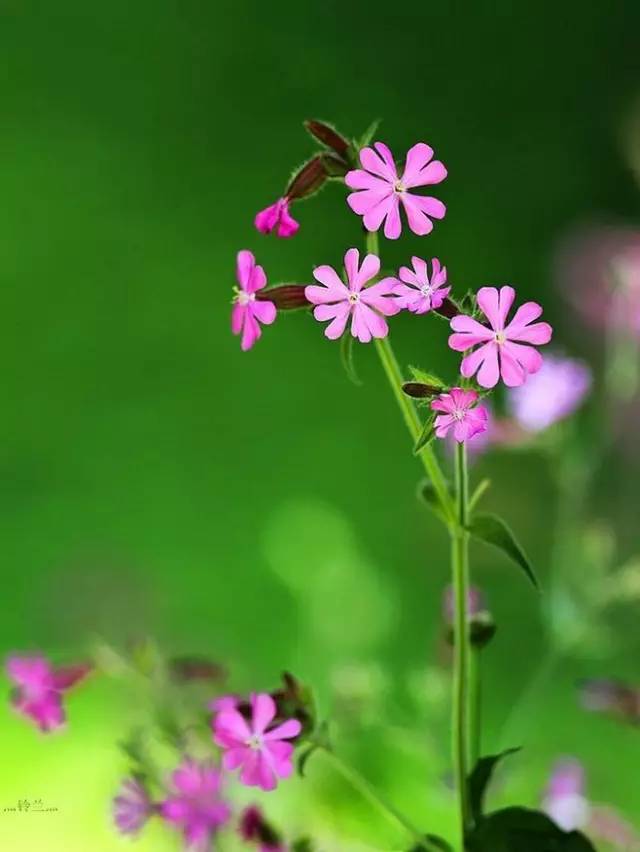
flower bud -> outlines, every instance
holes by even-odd
[[[438,308],[433,308],[434,312],[448,319],[451,319],[461,313],[460,307],[450,298],[446,298]]]
[[[322,153],[315,156],[301,167],[294,175],[290,181],[285,192],[285,197],[291,201],[302,199],[311,195],[318,191],[328,178],[327,171],[325,167]]]
[[[276,305],[277,310],[293,310],[310,307],[310,304],[305,295],[306,285],[287,284],[283,284],[256,292],[256,301],[269,301]]]
[[[331,149],[340,157],[344,159],[347,155],[349,148],[349,142],[343,137],[333,128],[323,122],[315,120],[307,120],[304,124],[308,132],[317,140],[322,144]]]
[[[440,394],[444,388],[433,385],[426,384],[419,382],[405,382],[402,386],[403,392],[408,396],[415,399],[421,399]]]
[[[480,649],[486,646],[494,636],[497,628],[494,620],[487,607],[483,593],[476,587],[472,587],[468,590],[467,601],[467,622],[469,626],[470,640],[473,647]],[[443,602],[443,615],[447,629],[446,634],[447,642],[453,646],[455,638],[454,632],[455,608],[454,593],[452,587],[448,587],[445,592]]]

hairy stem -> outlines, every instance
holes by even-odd
[[[355,768],[345,762],[332,751],[324,745],[319,745],[325,755],[331,762],[333,766],[360,794],[382,814],[389,823],[402,830],[415,844],[415,848],[425,850],[425,852],[439,852],[439,848],[433,843],[388,802],[380,794]]]
[[[467,780],[469,773],[470,734],[473,723],[469,707],[470,637],[467,612],[469,581],[467,518],[468,504],[468,478],[465,443],[459,443],[456,447],[455,470],[455,483],[457,524],[451,531],[451,552],[454,600],[454,666],[452,722],[452,752],[455,782],[459,806],[461,841],[460,848],[464,850],[464,835],[470,827],[471,818],[469,805]]]

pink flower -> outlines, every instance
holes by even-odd
[[[245,250],[238,252],[237,261],[237,279],[240,286],[236,289],[232,314],[232,332],[237,335],[242,331],[241,347],[243,351],[249,350],[262,334],[259,323],[272,324],[276,317],[276,307],[273,302],[265,300],[258,300],[257,293],[266,286],[267,280],[262,266],[256,265],[254,256],[251,252]]]
[[[543,803],[543,809],[558,826],[565,831],[570,831],[582,829],[588,826],[590,814],[590,806],[585,794],[585,774],[582,765],[574,760],[566,759],[556,765],[551,775]]]
[[[344,332],[347,322],[351,316],[351,334],[365,344],[373,338],[384,338],[388,333],[388,325],[381,314],[388,316],[398,313],[400,308],[391,296],[397,281],[393,277],[385,278],[370,287],[363,286],[378,274],[380,267],[380,259],[372,254],[367,254],[359,268],[359,251],[353,247],[346,252],[344,259],[348,286],[343,283],[333,268],[327,265],[318,266],[312,274],[322,286],[312,285],[305,287],[305,297],[315,306],[314,317],[319,321],[331,320],[325,331],[325,336],[331,339],[338,339]]]
[[[440,438],[445,438],[452,426],[455,440],[460,443],[464,442],[487,429],[488,415],[485,407],[481,405],[476,406],[478,395],[477,391],[452,388],[449,393],[444,393],[431,402],[431,409],[442,413],[435,418],[435,435]]]
[[[8,659],[6,667],[8,676],[16,685],[12,698],[13,706],[23,715],[33,720],[43,732],[49,732],[62,726],[65,721],[65,714],[61,695],[87,675],[91,667],[85,663],[74,666],[55,668],[42,656],[25,657],[13,656]]]
[[[583,362],[555,355],[547,355],[541,368],[526,384],[511,390],[507,401],[509,409],[520,426],[530,432],[538,432],[569,416],[580,406],[590,389],[592,380],[590,369]]]
[[[270,206],[259,212],[256,216],[254,222],[257,229],[264,234],[268,234],[275,230],[278,237],[287,238],[292,236],[299,230],[299,223],[293,219],[289,212],[289,198],[285,196]]]
[[[292,756],[294,745],[285,741],[299,736],[302,726],[298,720],[290,719],[273,728],[268,729],[276,715],[276,705],[269,693],[252,694],[251,701],[252,719],[249,723],[238,710],[226,710],[218,713],[214,721],[214,741],[226,750],[223,759],[223,765],[228,771],[241,767],[240,781],[247,786],[257,786],[268,792],[276,788],[279,778],[288,778],[293,771]]]
[[[514,387],[523,384],[528,374],[536,373],[542,365],[542,356],[530,344],[540,345],[548,343],[552,335],[552,327],[546,322],[534,323],[542,313],[542,309],[536,302],[527,302],[519,307],[510,323],[505,324],[515,297],[515,290],[510,286],[500,288],[484,287],[479,290],[477,296],[477,304],[490,322],[490,328],[469,316],[459,315],[451,319],[451,328],[456,332],[449,337],[449,347],[457,351],[465,351],[481,343],[478,348],[462,360],[461,373],[466,379],[477,373],[477,380],[482,387],[491,388],[497,384],[500,376],[507,386]]]
[[[360,162],[363,168],[348,172],[345,178],[347,186],[357,191],[350,194],[346,200],[355,214],[362,215],[365,228],[370,231],[378,231],[384,221],[384,234],[389,239],[397,239],[401,234],[400,202],[404,207],[410,229],[417,235],[426,235],[434,228],[431,219],[442,219],[447,211],[445,205],[436,198],[409,193],[408,189],[441,183],[447,175],[446,167],[439,161],[433,159],[433,149],[424,143],[418,143],[408,151],[403,176],[399,177],[391,151],[384,143],[376,142],[373,149],[368,147],[360,150]]]
[[[220,797],[222,777],[220,771],[210,764],[202,764],[186,757],[181,766],[171,775],[175,793],[160,804],[159,809],[161,816],[167,821],[181,828],[187,848],[195,848],[204,852],[208,849],[212,838],[220,826],[227,822],[231,814],[231,809]]]
[[[422,314],[440,307],[449,294],[451,288],[445,286],[447,278],[446,267],[441,267],[439,260],[435,257],[432,261],[432,274],[430,279],[428,272],[428,265],[426,261],[418,257],[412,256],[413,271],[404,265],[399,271],[399,277],[403,283],[398,283],[393,291],[397,297],[396,301],[400,308],[408,310],[417,314]]]
[[[113,816],[117,829],[123,834],[136,835],[149,818],[153,811],[153,806],[146,789],[138,779],[130,778],[123,782],[120,793],[113,799]]]

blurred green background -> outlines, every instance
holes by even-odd
[[[425,828],[447,830],[450,796],[436,776],[446,764],[446,719],[426,707],[444,699],[438,656],[441,592],[447,581],[447,537],[414,500],[420,472],[371,346],[356,351],[364,386],[356,389],[343,375],[337,351],[309,316],[282,317],[246,355],[228,329],[237,249],[254,250],[271,281],[308,281],[314,263],[339,264],[346,248],[363,240],[338,184],[293,211],[302,228],[291,242],[265,237],[253,230],[253,214],[280,195],[290,171],[315,149],[300,125],[305,118],[324,118],[355,137],[376,117],[384,120],[378,135],[399,155],[418,139],[431,143],[450,171],[440,193],[449,211],[427,242],[411,236],[383,247],[385,266],[395,266],[417,252],[441,257],[456,288],[511,282],[523,297],[541,300],[559,343],[599,369],[602,348],[578,322],[552,280],[552,257],[568,228],[585,219],[637,222],[639,196],[620,146],[621,125],[640,86],[637,47],[638,3],[402,3],[390,8],[357,2],[290,3],[112,0],[108,3],[0,1],[2,202],[0,209],[3,394],[0,494],[3,588],[1,651],[43,649],[59,661],[81,657],[96,637],[118,644],[149,633],[168,651],[209,653],[234,671],[233,686],[269,689],[287,666],[315,685],[326,715],[361,683],[366,699],[346,739],[355,761]],[[486,662],[486,749],[494,752],[515,701],[536,677],[528,706],[511,724],[513,737],[526,746],[508,794],[534,805],[555,757],[569,752],[585,762],[594,799],[613,803],[631,819],[640,815],[636,731],[583,713],[576,704],[575,680],[587,675],[639,678],[637,615],[621,619],[610,649],[551,661],[540,601],[501,558],[479,547],[472,552],[475,577],[486,590],[500,628]],[[1,706],[0,848],[56,852],[127,848],[109,826],[109,801],[126,766],[116,746],[133,713],[116,681],[96,677],[69,699],[70,727],[64,734],[46,739]],[[491,475],[489,505],[509,518],[547,585],[557,496],[551,469],[537,453],[491,453],[479,462],[473,476]],[[334,850],[349,852],[378,830],[367,807],[320,777],[313,798],[298,781],[272,799],[287,825],[334,825]],[[637,459],[614,451],[598,470],[587,516],[614,527],[623,561],[637,545]],[[401,359],[454,376],[458,359],[446,351],[446,325],[406,315],[393,320],[392,336]],[[52,815],[3,813],[19,798],[43,798],[60,809]],[[136,846],[142,851],[177,847],[153,827]],[[431,680],[425,696],[421,672],[428,665]]]

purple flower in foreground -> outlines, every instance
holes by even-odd
[[[303,728],[297,719],[289,719],[271,728],[277,709],[273,698],[265,692],[251,696],[251,720],[249,721],[236,709],[223,710],[214,718],[214,742],[226,750],[222,761],[226,770],[233,770],[241,767],[240,781],[247,786],[257,786],[266,791],[275,789],[279,779],[289,778],[293,771],[292,757],[294,745],[287,741],[296,738]]]
[[[219,828],[229,820],[232,810],[220,797],[222,782],[221,773],[217,768],[209,764],[202,764],[187,758],[172,775],[174,791],[168,798],[159,805],[159,812],[164,819],[182,830],[186,847],[190,849],[207,850],[212,839]]]
[[[399,271],[399,277],[402,283],[396,285],[393,292],[397,296],[396,301],[400,308],[419,314],[440,308],[452,289],[446,286],[447,276],[446,267],[441,267],[439,260],[435,258],[431,261],[432,267],[432,273],[430,277],[427,261],[413,255],[412,260],[413,270],[405,266],[401,267]]]
[[[371,232],[379,230],[384,221],[384,235],[389,239],[397,239],[401,232],[400,204],[404,207],[410,229],[417,235],[426,235],[433,230],[432,219],[442,219],[447,211],[445,205],[435,197],[417,195],[407,190],[440,183],[447,177],[447,170],[441,162],[433,159],[434,150],[426,143],[417,143],[408,151],[403,175],[399,176],[391,151],[384,143],[376,142],[373,148],[367,147],[361,150],[359,155],[362,168],[348,172],[345,178],[346,185],[355,191],[347,196],[347,203],[355,213],[362,216],[365,228]]]
[[[552,328],[547,322],[535,322],[542,314],[542,307],[534,302],[526,302],[518,308],[511,321],[507,323],[507,319],[516,295],[513,287],[505,286],[499,289],[492,287],[482,287],[477,294],[477,304],[489,321],[490,327],[482,324],[470,316],[458,315],[451,320],[451,327],[455,333],[449,337],[449,348],[463,352],[477,346],[475,350],[464,358],[461,364],[461,373],[467,379],[477,373],[477,381],[483,388],[493,388],[501,377],[506,386],[513,387],[523,384],[529,374],[536,373],[542,365],[542,357],[534,346],[548,343],[552,335]]]
[[[147,791],[141,781],[135,778],[125,779],[118,795],[113,799],[112,808],[114,822],[120,833],[132,835],[137,834],[153,813],[154,808]]]
[[[43,732],[49,732],[62,726],[66,720],[63,704],[63,693],[80,681],[89,673],[91,666],[87,664],[81,664],[65,667],[54,668],[44,656],[10,656],[6,665],[7,674],[16,686],[12,696],[12,703],[18,712],[34,721]]]
[[[287,238],[295,235],[299,228],[299,223],[289,214],[289,199],[285,196],[258,213],[255,218],[255,227],[264,234],[268,234],[274,231],[280,238]]]
[[[438,438],[446,437],[450,429],[453,429],[453,436],[458,443],[463,443],[482,431],[486,430],[488,417],[484,406],[476,404],[479,397],[477,391],[452,388],[448,393],[444,393],[431,402],[431,409],[441,413],[434,420],[435,433]]]
[[[539,371],[529,378],[524,385],[510,390],[508,397],[508,405],[512,415],[521,426],[530,432],[538,432],[567,417],[579,407],[590,390],[592,378],[590,370],[583,362],[555,355],[547,355]]]
[[[577,761],[570,759],[565,759],[556,764],[552,772],[543,802],[543,808],[550,818],[561,828],[566,831],[570,831],[582,829],[588,825],[591,811],[590,805],[585,795],[585,774],[582,765]]]
[[[347,251],[344,257],[347,285],[342,281],[334,269],[327,265],[318,266],[312,273],[321,286],[311,285],[304,288],[307,300],[315,305],[314,316],[319,322],[331,320],[325,331],[325,336],[330,339],[338,339],[344,332],[349,318],[351,318],[351,335],[366,344],[373,338],[385,338],[388,333],[388,327],[383,315],[390,316],[399,312],[400,308],[392,296],[397,280],[391,277],[385,278],[370,287],[364,286],[377,275],[380,269],[380,259],[372,254],[366,255],[360,267],[359,262],[360,255],[357,249],[353,248]]]
[[[236,290],[233,302],[231,325],[233,334],[242,334],[241,343],[241,349],[245,351],[251,348],[261,335],[260,323],[265,324],[272,324],[275,320],[277,311],[274,303],[267,300],[258,300],[257,293],[266,286],[267,282],[263,267],[256,264],[254,256],[250,251],[243,250],[238,253],[237,260],[237,278],[239,286]]]

